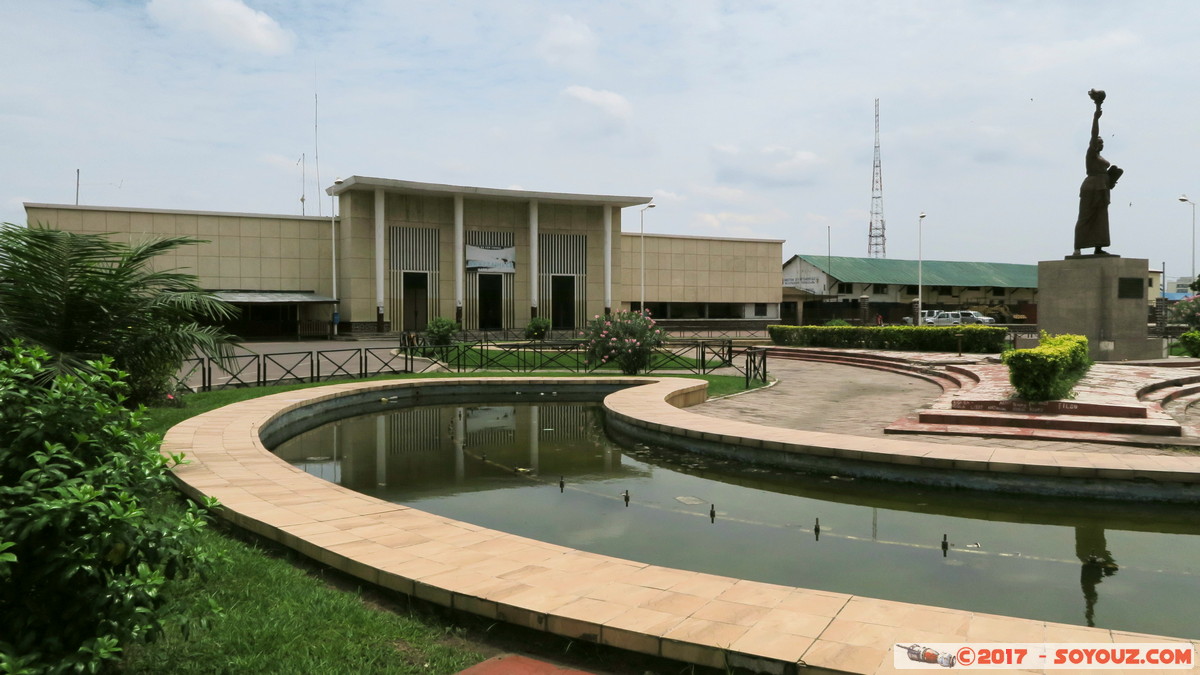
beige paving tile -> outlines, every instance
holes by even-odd
[[[710,601],[691,613],[691,618],[745,626],[752,625],[769,612],[770,608],[723,601],[718,599]]]
[[[890,662],[892,658],[889,645],[862,646],[824,640],[816,640],[804,653],[801,660],[804,665],[815,668],[823,668],[839,672],[860,673],[873,673],[879,669],[885,658]]]
[[[743,580],[740,580],[716,598],[725,601],[757,606],[767,608],[775,607],[791,592],[792,588],[773,584]]]
[[[815,640],[791,634],[776,632],[756,625],[740,637],[729,646],[729,650],[751,655],[764,657],[786,663],[794,663],[800,660]]]

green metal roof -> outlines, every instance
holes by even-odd
[[[921,264],[922,284],[928,286],[1008,287],[1034,288],[1038,286],[1037,265],[1022,264],[924,260]],[[918,281],[918,260],[909,260],[813,255],[797,255],[802,259],[843,283],[870,283],[916,285]]]

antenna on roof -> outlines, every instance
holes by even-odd
[[[303,152],[298,162],[296,163],[302,167],[302,182],[301,180],[302,193],[300,200],[302,211],[302,215],[306,215],[305,209],[306,193],[306,168],[305,155]]]
[[[318,95],[314,92],[314,158],[316,169],[316,180],[319,192],[321,185],[319,166],[318,124]],[[318,216],[322,216],[321,200],[318,198]]]

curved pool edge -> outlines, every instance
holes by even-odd
[[[1200,455],[1169,456],[1035,450],[955,444],[928,444],[913,440],[845,435],[763,426],[742,421],[700,415],[679,409],[684,398],[675,394],[667,382],[612,394],[605,399],[608,426],[621,433],[655,445],[784,468],[928,485],[1070,497],[1200,504]]]
[[[189,419],[167,431],[162,452],[185,453],[190,463],[173,469],[176,479],[191,498],[214,497],[221,501],[220,515],[234,524],[365,581],[447,607],[559,635],[712,667],[739,666],[767,672],[791,672],[799,666],[842,672],[868,673],[891,669],[892,644],[903,642],[1117,642],[1180,641],[1114,630],[1090,628],[947,609],[751,581],[656,566],[582,551],[463,523],[357,493],[302,472],[277,458],[265,448],[259,434],[283,414],[342,397],[416,387],[448,390],[466,385],[612,385],[614,378],[447,378],[346,383],[280,393],[234,404]],[[615,378],[634,386],[606,397],[605,404],[623,418],[703,435],[705,417],[677,408],[704,400],[705,382],[675,378]],[[739,423],[770,437],[777,430]]]

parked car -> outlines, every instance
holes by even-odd
[[[977,311],[969,310],[959,311],[963,324],[992,324],[996,323],[995,319],[985,315]]]
[[[963,316],[964,312],[956,311],[941,311],[928,322],[933,325],[943,326],[950,325],[961,325],[964,323]]]

